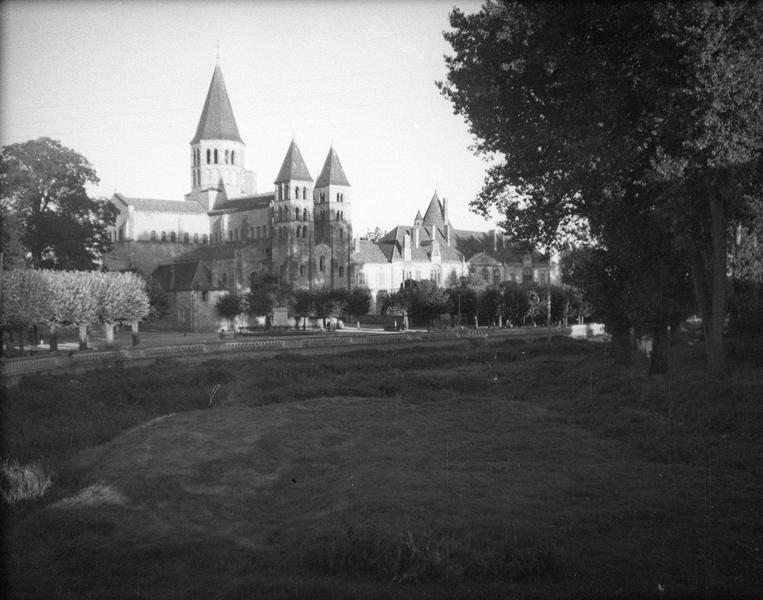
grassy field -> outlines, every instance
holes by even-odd
[[[553,343],[510,340],[490,345],[473,341],[448,346],[368,350],[336,355],[283,354],[270,359],[211,360],[202,364],[160,363],[149,371],[115,368],[76,376],[28,378],[7,393],[2,405],[3,456],[51,476],[53,482],[45,496],[4,507],[6,598],[327,598],[763,598],[763,374],[760,349],[737,348],[733,379],[722,384],[705,379],[701,350],[689,345],[676,352],[673,375],[648,377],[642,364],[630,369],[613,366],[603,345],[558,338]]]

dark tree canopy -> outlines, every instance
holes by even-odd
[[[4,146],[0,155],[0,186],[4,208],[3,244],[17,241],[31,257],[32,266],[59,269],[93,269],[102,255],[110,249],[110,242],[106,228],[115,222],[116,210],[111,204],[90,199],[85,189],[86,185],[98,181],[94,170],[84,156],[54,140],[46,137],[26,142]],[[16,255],[18,249],[9,244],[9,250]],[[18,225],[24,232],[18,235]]]
[[[706,334],[709,366],[713,376],[727,373],[721,338],[726,304],[726,240],[728,223],[743,217],[750,198],[759,194],[763,140],[763,44],[763,9],[759,3],[605,3],[487,2],[479,12],[469,16],[456,9],[451,13],[452,31],[444,33],[455,54],[446,58],[448,80],[437,84],[475,134],[475,152],[492,160],[483,189],[471,206],[481,214],[497,208],[509,233],[542,245],[558,244],[563,233],[586,226],[601,250],[612,253],[605,261],[626,271],[628,277],[642,284],[650,283],[649,269],[668,275],[645,302],[658,313],[649,317],[656,323],[666,311],[664,297],[679,287],[689,267]],[[641,265],[627,259],[627,251],[638,247],[645,222],[658,240],[657,246],[640,243]]]

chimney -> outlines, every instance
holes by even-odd
[[[410,233],[406,232],[403,239],[403,258],[406,262],[411,260],[411,238]]]

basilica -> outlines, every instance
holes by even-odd
[[[224,294],[242,295],[248,291],[251,277],[262,272],[275,273],[298,289],[367,287],[371,292],[374,312],[380,312],[382,297],[395,290],[407,279],[430,279],[444,286],[456,284],[461,277],[474,272],[490,283],[505,281],[545,283],[559,281],[558,265],[537,253],[517,252],[518,246],[494,230],[483,232],[456,229],[449,219],[447,199],[434,194],[422,214],[419,210],[410,225],[398,225],[377,240],[357,238],[352,231],[352,189],[336,150],[330,146],[317,179],[313,179],[294,138],[289,144],[270,191],[258,193],[255,173],[246,168],[245,142],[241,139],[219,64],[215,67],[196,131],[189,145],[190,191],[182,201],[136,198],[115,192],[111,199],[119,214],[110,232],[114,248],[103,260],[108,269],[135,270],[152,277],[169,295],[171,324],[195,330],[214,329],[220,324],[213,305]]]

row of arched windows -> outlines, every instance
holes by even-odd
[[[235,165],[236,163],[236,155],[235,150],[230,150],[226,149],[223,153],[215,149],[206,149],[206,164],[217,164],[221,163]],[[194,153],[194,166],[201,166],[201,158],[200,149],[197,148]]]
[[[290,189],[287,183],[278,183],[277,198],[279,200],[290,200]],[[299,186],[295,186],[294,191],[294,199],[307,199],[308,190],[306,186],[301,187]]]
[[[311,215],[307,209],[302,209],[301,211],[298,207],[294,209],[294,219],[299,220],[308,221]],[[289,216],[289,209],[280,205],[278,209],[277,220],[282,221],[287,220]]]
[[[150,233],[150,241],[177,242],[179,238],[175,231],[168,232],[164,231],[158,232],[153,229]],[[200,236],[197,232],[192,235],[186,232],[182,234],[182,241],[185,243],[189,243],[192,241],[197,244],[200,242],[207,245],[209,239],[206,233]]]

